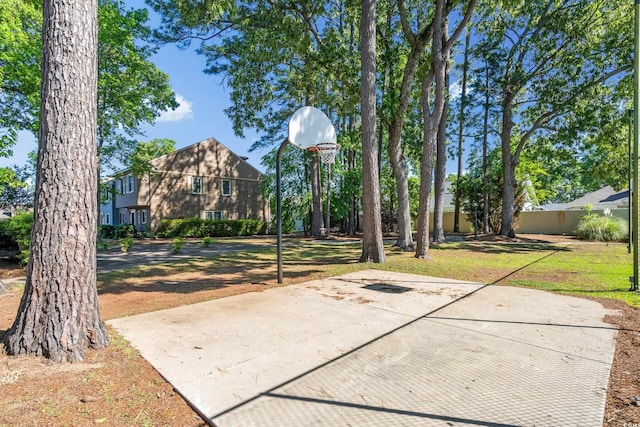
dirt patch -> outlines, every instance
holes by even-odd
[[[607,401],[603,427],[638,426],[640,422],[640,309],[629,306],[621,301],[613,300],[599,300],[607,308],[618,310],[621,315],[615,316],[609,316],[604,320],[621,328],[617,335],[613,366],[610,375],[607,393]]]

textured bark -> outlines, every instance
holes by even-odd
[[[447,159],[446,146],[447,141],[446,128],[448,112],[448,100],[446,93],[449,89],[449,51],[443,52],[445,70],[444,75],[444,89],[445,97],[437,134],[436,157],[436,161],[434,181],[434,214],[433,237],[433,242],[437,243],[441,243],[445,242],[445,238],[443,222],[444,204],[446,173],[446,163]],[[445,20],[443,32],[443,45],[446,43],[448,35],[446,30],[448,25]]]
[[[363,181],[363,247],[360,262],[368,262],[381,263],[386,261],[384,250],[382,235],[378,151],[376,140],[376,33],[375,25],[376,15],[375,0],[362,0],[361,27],[361,61],[362,65],[361,78],[361,105]]]
[[[471,31],[468,27],[466,32],[462,76],[462,85],[460,105],[458,136],[457,159],[457,182],[461,181],[463,169],[463,155],[464,129],[466,118],[467,94],[466,96],[469,61],[469,51]],[[454,224],[453,228],[453,232],[456,233],[460,232],[460,223],[461,193],[457,185],[455,196]]]
[[[421,97],[423,121],[424,128],[420,177],[420,195],[415,257],[421,259],[429,259],[429,229],[430,201],[432,186],[432,179],[434,167],[434,158],[437,142],[437,135],[445,104],[445,81],[446,69],[444,45],[444,0],[437,0],[433,24],[434,31],[432,43],[432,61],[430,70],[421,83],[422,90]],[[432,87],[434,88],[433,101],[433,108],[430,101]]]
[[[488,139],[489,125],[488,127],[489,113],[491,104],[489,84],[490,82],[490,71],[488,66],[485,62],[485,98],[484,107],[483,130],[482,159],[483,169],[483,230],[486,235],[490,232],[489,217],[489,205],[488,182]]]
[[[502,112],[501,144],[503,168],[503,178],[504,182],[503,186],[502,203],[501,224],[499,234],[504,236],[515,237],[514,225],[515,219],[515,194],[516,186],[515,171],[517,164],[511,152],[511,131],[513,126],[512,113],[512,101],[513,97],[510,93],[506,93],[503,98]]]
[[[319,157],[316,153],[312,153],[310,163],[311,191],[312,189],[312,216],[311,220],[312,236],[315,238],[321,238],[321,230],[324,226],[323,217],[321,195],[321,191]]]
[[[83,361],[86,348],[100,348],[108,345],[108,335],[99,314],[96,284],[97,166],[96,143],[97,49],[97,1],[45,0],[43,6],[44,13],[42,79],[38,163],[31,256],[27,269],[27,281],[16,319],[4,338],[5,349],[10,354],[33,354],[61,362]]]

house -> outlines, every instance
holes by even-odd
[[[610,186],[606,186],[594,191],[586,194],[568,203],[554,203],[541,206],[541,210],[553,210],[557,211],[564,210],[582,210],[589,206],[593,209],[597,210],[612,209],[625,209],[629,208],[629,189],[617,191]]]
[[[205,140],[152,160],[151,165],[155,171],[136,177],[128,169],[117,173],[106,187],[105,193],[113,193],[110,199],[103,198],[101,223],[115,225],[126,223],[133,224],[137,230],[157,229],[162,219],[192,218],[196,217],[204,219],[267,219],[267,206],[263,199],[261,189],[262,175],[259,171],[214,138]]]

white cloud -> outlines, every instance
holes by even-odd
[[[176,100],[179,105],[176,109],[172,110],[168,110],[161,113],[156,122],[174,122],[179,121],[184,119],[188,119],[193,117],[192,112],[192,103],[186,100],[182,95],[176,94]]]

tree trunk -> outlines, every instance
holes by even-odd
[[[469,54],[470,38],[471,32],[469,26],[466,32],[463,64],[462,77],[462,84],[460,105],[458,137],[457,162],[457,182],[459,183],[462,177],[463,167],[463,154],[464,132],[464,127],[466,119],[465,108],[466,110],[467,98],[466,93],[469,62]],[[455,198],[454,222],[453,233],[460,233],[460,223],[461,193],[457,185],[456,187]]]
[[[376,33],[375,25],[376,17],[376,7],[375,0],[362,0],[361,27],[361,99],[362,104],[361,108],[363,173],[363,211],[364,215],[363,232],[363,247],[360,262],[370,262],[381,263],[386,261],[382,237],[380,191],[378,157],[378,149],[376,141]]]
[[[101,348],[108,345],[108,335],[99,314],[96,285],[97,163],[96,147],[97,45],[97,1],[45,0],[43,6],[44,23],[43,28],[42,80],[38,163],[31,256],[27,269],[27,280],[16,319],[4,338],[5,350],[10,354],[33,354],[61,362],[67,361],[74,362],[84,360],[86,347]]]
[[[502,209],[501,218],[500,235],[511,237],[515,237],[514,225],[515,219],[515,193],[516,189],[515,170],[517,164],[511,153],[511,132],[513,124],[512,117],[512,98],[509,93],[503,97],[502,112],[503,118],[501,132],[501,145],[502,153],[503,175]]]
[[[447,142],[446,129],[448,110],[448,99],[446,94],[449,89],[449,52],[443,52],[444,70],[444,97],[443,108],[438,126],[436,142],[436,166],[434,180],[434,192],[435,190],[434,206],[433,242],[440,243],[445,242],[445,238],[443,222],[445,189],[446,185],[446,163],[447,159],[446,146]],[[446,18],[443,27],[443,45],[446,44],[448,35],[447,32],[448,21]]]
[[[314,238],[321,238],[320,228],[324,227],[322,205],[321,191],[320,172],[320,165],[318,153],[311,153],[310,168],[310,172],[312,196],[312,215],[311,224],[312,228],[311,233]]]
[[[488,182],[488,135],[489,129],[488,125],[490,108],[490,92],[489,88],[490,80],[489,66],[485,61],[485,100],[484,107],[483,130],[482,156],[483,168],[483,230],[486,235],[491,232],[489,221],[489,205]]]
[[[430,202],[435,151],[437,142],[437,135],[443,113],[445,101],[445,84],[446,66],[445,57],[446,53],[443,49],[446,20],[444,18],[444,0],[437,0],[434,16],[434,33],[432,41],[432,59],[431,68],[422,82],[421,97],[423,121],[424,126],[420,182],[420,202],[417,232],[417,241],[415,257],[421,259],[429,259],[429,228]],[[435,89],[432,112],[430,99],[432,85]]]
[[[413,248],[413,241],[410,211],[408,181],[408,169],[405,158],[400,143],[392,144],[391,141],[400,141],[400,134],[402,130],[401,122],[394,122],[389,131],[389,154],[396,184],[397,198],[397,203],[398,237],[395,245],[402,250],[407,250]]]

